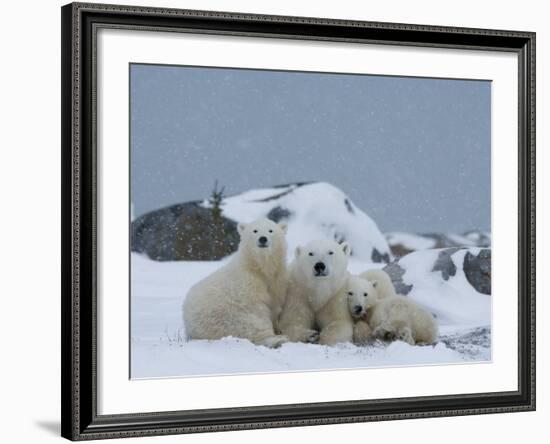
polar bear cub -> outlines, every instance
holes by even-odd
[[[362,273],[348,282],[348,287],[347,294],[350,305],[349,310],[353,315],[353,310],[357,311],[361,305],[361,302],[365,302],[367,307],[372,307],[374,300],[389,297],[396,297],[397,293],[389,275],[385,271],[378,269],[371,269]],[[373,338],[372,330],[366,320],[360,317],[354,316],[353,338],[353,342],[358,345],[363,345],[369,343]],[[369,283],[370,288],[363,288],[365,285],[365,278]],[[354,302],[354,297],[360,299],[356,305]],[[368,302],[361,298],[369,298]]]
[[[369,335],[374,338],[389,339],[399,339],[412,345],[417,344],[431,344],[436,341],[438,334],[438,329],[433,315],[408,298],[394,294],[393,296],[384,293],[378,289],[389,290],[378,281],[360,278],[349,281],[355,285],[349,285],[347,294],[349,311],[356,322],[354,329],[354,342],[360,343],[369,340],[364,335]],[[368,323],[369,329],[363,324]]]
[[[322,344],[332,342],[337,335],[331,335],[322,315],[318,318],[318,314],[333,297],[339,293],[345,284],[349,275],[347,270],[350,247],[346,242],[340,244],[330,240],[314,240],[303,246],[296,247],[295,258],[289,268],[289,282],[286,302],[281,316],[279,325],[281,332],[294,342],[315,342],[320,338],[315,326],[321,327],[320,339]],[[345,313],[345,304],[340,306],[341,314],[349,317],[349,313]]]
[[[372,282],[359,276],[352,275],[349,278],[343,292],[345,296],[347,308],[353,323],[352,332],[353,343],[360,345],[364,345],[368,343],[373,339],[372,330],[367,320],[367,315],[369,311],[380,298],[376,288],[378,284],[376,281]]]
[[[270,347],[277,347],[288,341],[287,337],[275,333],[277,328],[276,323],[283,306],[287,288],[286,247],[285,235],[288,227],[284,224],[278,224],[266,219],[246,224],[238,224],[240,239],[238,250],[227,264],[193,286],[189,291],[183,305],[183,315],[187,337],[191,339],[219,339],[227,336],[231,336],[248,339],[255,344]]]
[[[365,271],[358,276],[368,280],[374,284],[378,297],[393,297],[397,295],[395,288],[388,273],[380,269],[372,269]]]
[[[346,288],[350,284],[346,285],[327,302],[322,307],[315,311],[315,315],[316,323],[320,331],[319,343],[323,345],[333,345],[346,342],[353,342],[354,327],[354,323],[348,308],[346,293]],[[351,275],[347,279],[354,279]]]

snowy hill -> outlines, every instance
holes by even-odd
[[[179,204],[141,216],[132,222],[132,251],[143,253],[153,260],[218,260],[234,252],[238,246],[237,223],[248,222],[265,217],[277,222],[284,221],[289,227],[287,238],[290,255],[296,246],[314,239],[333,239],[339,242],[346,241],[352,246],[352,258],[360,261],[387,263],[392,259],[389,245],[373,220],[350,200],[343,191],[328,183],[316,182],[312,183],[299,183],[252,190],[236,195],[224,198],[220,207],[222,215],[216,215],[211,203],[207,200]]]
[[[375,223],[367,214],[353,204],[343,191],[328,183],[318,182],[307,184],[294,184],[272,188],[252,190],[238,195],[226,198],[222,205],[222,214],[229,219],[239,222],[250,222],[265,217],[278,222],[282,221],[288,224],[287,240],[289,251],[293,252],[296,247],[316,239],[332,239],[340,242],[347,241],[352,247],[352,256],[359,260],[377,262],[389,262],[391,254],[387,242]],[[209,209],[208,200],[200,204]]]

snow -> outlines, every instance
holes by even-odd
[[[338,241],[346,241],[353,246],[352,254],[354,258],[365,261],[371,261],[373,248],[377,249],[379,253],[391,255],[387,242],[374,221],[364,212],[353,204],[343,191],[328,183],[317,182],[299,186],[295,184],[280,187],[250,190],[241,194],[224,198],[222,210],[224,216],[235,221],[247,223],[266,216],[273,208],[278,207],[289,211],[291,216],[283,221],[288,223],[287,239],[289,255],[292,255],[296,247],[316,239],[334,239]],[[209,207],[209,203],[206,199],[201,206]]]
[[[131,378],[153,378],[232,374],[397,366],[460,363],[490,360],[490,331],[491,297],[476,292],[467,282],[459,266],[456,275],[448,281],[442,280],[440,272],[431,272],[430,267],[438,253],[434,250],[413,253],[399,262],[407,269],[403,277],[406,283],[413,283],[414,287],[409,296],[435,313],[440,327],[441,341],[434,346],[411,346],[402,342],[379,343],[362,348],[351,344],[342,344],[335,347],[307,344],[288,343],[277,349],[269,349],[239,338],[226,338],[216,341],[186,340],[182,318],[181,307],[188,290],[194,283],[216,270],[228,260],[205,262],[156,262],[136,253],[131,255],[132,279],[131,318]],[[383,264],[373,264],[353,258],[350,264],[350,271],[356,273],[375,267],[379,268]],[[452,258],[458,264],[464,252],[458,252]]]

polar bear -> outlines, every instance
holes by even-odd
[[[354,344],[359,345],[364,345],[369,343],[373,339],[372,330],[366,319],[368,310],[372,308],[375,302],[381,300],[382,297],[378,291],[378,281],[375,280],[371,281],[364,278],[362,273],[360,276],[351,275],[348,279],[347,283],[343,290],[346,300],[346,306],[353,322],[353,331],[352,335]]]
[[[346,242],[340,244],[330,240],[314,240],[303,246],[296,247],[294,260],[290,266],[287,296],[279,324],[281,332],[293,342],[316,342],[319,337],[316,327],[321,327],[321,343],[332,342],[332,337],[327,329],[324,333],[322,327],[328,328],[328,325],[317,325],[316,315],[342,288],[345,284],[349,274],[347,270],[350,247]]]
[[[315,318],[317,326],[320,331],[319,343],[323,345],[334,345],[338,343],[353,342],[354,332],[354,322],[348,308],[347,293],[347,288],[349,284],[346,284],[330,299],[319,309],[315,311]],[[350,274],[348,281],[353,277]]]
[[[360,342],[366,339],[362,336],[365,330],[364,321],[369,325],[371,337],[383,339],[399,339],[412,345],[419,344],[432,344],[437,340],[438,330],[434,317],[430,313],[408,298],[396,295],[390,296],[378,291],[379,282],[368,280],[360,277],[356,279],[349,279],[354,285],[348,285],[347,291],[349,312],[356,321],[354,329],[354,341]]]
[[[288,281],[286,263],[286,224],[278,224],[266,219],[262,219],[248,224],[238,223],[240,238],[238,250],[229,263],[197,283],[189,291],[183,305],[183,315],[187,337],[191,339],[219,339],[227,336],[231,336],[248,339],[255,344],[275,348],[288,341],[286,337],[275,333],[277,319],[284,303]]]
[[[373,282],[377,290],[378,297],[393,297],[397,295],[395,288],[388,273],[380,269],[370,269],[360,274],[359,276]]]

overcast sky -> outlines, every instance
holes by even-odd
[[[435,232],[461,232],[471,229],[490,230],[490,82],[358,75],[282,72],[259,70],[179,67],[133,64],[131,68],[131,170],[132,199],[136,216],[172,204],[208,197],[217,179],[229,195],[256,188],[301,181],[327,181],[340,188],[361,208],[375,220],[382,231]]]

